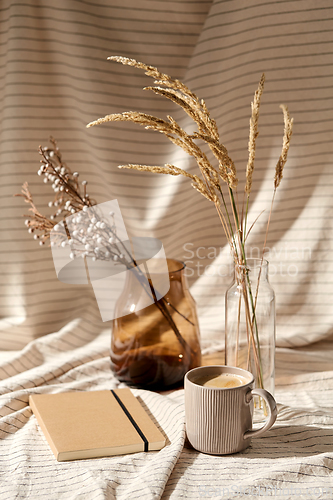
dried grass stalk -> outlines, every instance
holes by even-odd
[[[198,131],[191,135],[187,134],[173,118],[168,115],[169,123],[162,119],[150,115],[130,111],[119,114],[111,114],[87,124],[87,128],[111,121],[130,121],[143,125],[147,129],[155,130],[165,134],[173,143],[181,147],[187,153],[195,158],[205,181],[211,184],[211,188],[220,190],[219,181],[219,175],[232,189],[236,187],[238,182],[235,165],[229,156],[226,148],[220,141],[216,122],[211,117],[204,100],[200,99],[188,87],[178,80],[160,72],[157,68],[123,57],[113,56],[108,59],[144,70],[147,75],[155,78],[155,83],[166,85],[166,89],[159,86],[153,87],[145,87],[144,90],[150,90],[169,99],[183,109],[194,121],[198,127]],[[212,166],[207,157],[195,143],[196,138],[206,142],[219,162],[219,171]]]
[[[281,103],[280,107],[283,111],[284,119],[284,133],[282,149],[281,154],[279,158],[276,166],[274,182],[274,189],[276,190],[280,183],[282,179],[283,175],[283,170],[287,160],[287,156],[289,149],[293,126],[293,119],[294,118],[290,119],[289,112],[287,106]]]
[[[170,100],[181,107],[187,114],[196,123],[198,130],[190,135],[186,133],[172,117],[168,116],[168,122],[152,116],[141,113],[130,112],[110,115],[92,122],[88,126],[98,125],[107,121],[129,120],[162,133],[171,141],[180,147],[187,153],[195,158],[201,173],[202,179],[172,165],[167,164],[163,167],[157,167],[133,164],[120,166],[126,168],[163,174],[180,175],[191,178],[193,187],[209,200],[214,203],[224,231],[228,239],[236,266],[242,270],[243,296],[247,322],[248,343],[253,345],[257,373],[256,382],[263,388],[262,365],[259,347],[259,335],[256,317],[256,309],[257,289],[254,302],[247,266],[245,247],[247,217],[254,167],[260,103],[264,85],[265,77],[263,73],[251,104],[252,112],[250,122],[250,130],[248,146],[249,155],[246,171],[246,180],[243,204],[247,193],[247,202],[244,220],[238,209],[233,189],[237,188],[238,180],[235,166],[225,146],[221,144],[216,123],[211,117],[204,101],[200,101],[196,95],[181,82],[173,79],[156,68],[127,58],[113,56],[108,59],[127,65],[143,69],[148,76],[154,77],[156,86],[144,88]],[[273,198],[282,177],[283,168],[286,163],[292,129],[292,124],[286,107],[282,106],[284,114],[285,128],[282,151],[276,168]],[[205,154],[196,143],[196,140],[204,141],[209,147],[218,162],[218,169],[214,168]],[[220,183],[220,178],[227,184],[232,216],[230,217]],[[221,210],[220,197],[223,201],[224,211]]]
[[[155,79],[155,86],[150,86],[143,88],[170,100],[182,108],[197,125],[197,131],[188,134],[170,115],[167,121],[148,114],[130,111],[122,113],[107,115],[92,122],[86,126],[89,127],[115,121],[131,121],[152,130],[162,133],[174,144],[178,146],[195,159],[199,168],[202,178],[193,175],[173,165],[166,165],[162,167],[132,164],[120,167],[163,174],[180,175],[191,178],[193,187],[209,200],[214,203],[232,249],[235,261],[243,266],[245,257],[244,241],[241,235],[243,226],[242,215],[238,213],[233,191],[237,186],[238,182],[236,168],[228,153],[227,148],[221,143],[216,122],[212,119],[205,103],[183,83],[160,71],[156,68],[126,57],[112,56],[107,59],[144,70],[145,74]],[[251,104],[252,112],[250,122],[250,130],[248,148],[249,154],[246,172],[246,179],[245,192],[248,200],[251,189],[253,176],[260,103],[264,87],[265,77],[263,73]],[[292,127],[292,122],[285,107],[283,107],[285,119],[285,132],[282,151],[277,167],[275,177],[275,189],[279,185],[282,175],[282,171],[287,158]],[[207,156],[195,141],[200,140],[207,144],[218,162],[217,169],[212,165]],[[232,218],[229,214],[222,190],[221,179],[227,184],[231,204]],[[220,202],[221,197],[227,214],[222,213]],[[244,226],[246,227],[247,209]],[[233,219],[234,228],[231,221]]]
[[[130,169],[134,169],[140,171],[148,171],[154,173],[165,174],[175,176],[181,175],[185,177],[190,178],[193,182],[191,183],[192,187],[198,191],[210,201],[215,202],[215,197],[213,193],[209,191],[209,190],[204,183],[199,177],[171,164],[167,164],[163,167],[157,166],[151,166],[135,164],[128,164],[126,165],[121,165],[117,168],[124,169],[122,168]]]
[[[250,129],[248,147],[249,156],[246,171],[246,179],[245,192],[249,195],[251,190],[252,184],[252,178],[254,169],[254,165],[256,146],[256,140],[259,134],[258,129],[259,110],[260,106],[260,102],[264,87],[265,77],[263,73],[257,90],[255,93],[254,99],[251,103],[252,114],[250,120]]]

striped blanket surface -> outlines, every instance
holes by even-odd
[[[331,499],[333,495],[333,373],[332,366],[333,342],[320,345],[315,349],[277,349],[276,399],[279,411],[277,420],[272,429],[263,436],[252,440],[251,446],[243,452],[228,456],[212,456],[196,452],[186,440],[184,410],[184,393],[183,389],[163,394],[132,388],[134,396],[139,396],[166,437],[166,446],[158,452],[138,453],[121,456],[65,462],[57,462],[28,404],[29,395],[54,392],[111,389],[124,386],[117,381],[110,370],[109,348],[110,332],[105,330],[98,336],[77,336],[70,325],[61,331],[36,340],[20,351],[1,354],[0,381],[0,500],[20,498],[57,500],[61,499],[72,500],[77,499],[104,500],[141,498],[145,500],[192,498],[240,499],[277,497],[292,499]]]

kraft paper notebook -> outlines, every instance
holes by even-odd
[[[101,457],[161,449],[165,444],[165,438],[136,398],[128,388],[111,390],[33,395],[29,396],[29,404],[57,460],[61,461]]]

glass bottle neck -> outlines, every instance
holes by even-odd
[[[246,260],[246,264],[235,263],[234,271],[234,275],[235,281],[239,282],[243,281],[244,278],[247,274],[250,281],[256,281],[260,278],[260,281],[268,281],[268,261],[266,260],[250,258]]]

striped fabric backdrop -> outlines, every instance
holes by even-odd
[[[333,157],[333,2],[329,0],[0,0],[0,347],[0,499],[93,500],[236,498],[333,499],[333,387],[332,338],[333,259],[332,253]],[[190,186],[186,179],[117,169],[118,165],[132,162],[153,165],[174,164],[196,173],[196,163],[162,136],[127,123],[112,123],[86,130],[86,123],[109,113],[136,110],[161,116],[171,115],[189,130],[189,119],[171,103],[141,89],[153,81],[138,70],[107,61],[109,55],[133,57],[184,81],[207,103],[243,182],[246,167],[250,104],[262,73],[267,75],[260,113],[258,146],[249,215],[250,224],[264,210],[247,240],[254,258],[263,244],[272,195],[275,166],[282,146],[283,118],[279,105],[285,103],[294,119],[294,132],[284,177],[277,191],[267,245],[271,281],[277,296],[276,398],[279,410],[276,425],[241,454],[220,457],[197,453],[185,439],[184,390],[161,394],[139,389],[133,391],[165,434],[168,444],[161,451],[70,462],[57,463],[28,405],[29,394],[110,389],[123,386],[110,371],[110,324],[102,322],[93,292],[88,286],[66,285],[57,280],[50,249],[39,246],[27,231],[22,214],[28,211],[22,199],[13,196],[27,180],[38,207],[50,215],[51,188],[36,175],[39,168],[38,145],[47,146],[50,134],[56,138],[68,166],[88,182],[88,193],[100,203],[117,198],[130,235],[160,237],[168,255],[185,261],[192,294],[197,302],[203,348],[206,353],[224,347],[224,293],[231,279],[229,250],[213,206]]]
[[[50,248],[41,248],[26,231],[22,215],[27,209],[22,198],[12,197],[26,180],[41,211],[50,212],[51,189],[36,174],[39,164],[38,145],[47,145],[50,134],[56,138],[66,163],[88,181],[89,194],[99,202],[118,199],[129,233],[133,236],[155,236],[162,240],[168,256],[185,260],[192,293],[197,301],[203,348],[223,347],[224,319],[224,293],[230,280],[229,251],[214,207],[190,187],[186,179],[116,169],[118,165],[131,162],[159,165],[169,162],[195,172],[195,162],[161,136],[127,123],[114,123],[86,130],[87,123],[108,113],[136,110],[164,117],[169,113],[185,127],[192,127],[184,113],[171,103],[141,89],[152,81],[139,70],[107,61],[109,55],[124,55],[156,66],[164,72],[184,80],[207,104],[218,124],[222,140],[235,162],[240,179],[244,179],[251,100],[263,71],[267,76],[261,107],[256,161],[249,220],[253,221],[264,210],[248,240],[254,257],[262,246],[273,190],[274,168],[282,146],[283,116],[278,104],[286,103],[294,120],[294,133],[283,181],[277,192],[267,245],[271,273],[270,280],[277,294],[277,342],[279,346],[307,345],[332,333],[333,262],[332,255],[332,197],[333,107],[332,34],[333,6],[331,0],[249,0],[181,1],[85,0],[2,0],[0,7],[1,124],[0,241],[0,348],[12,350],[21,348],[34,338],[57,331],[74,321],[79,336],[111,328],[109,324],[102,323],[93,293],[89,287],[65,285],[56,279]]]

